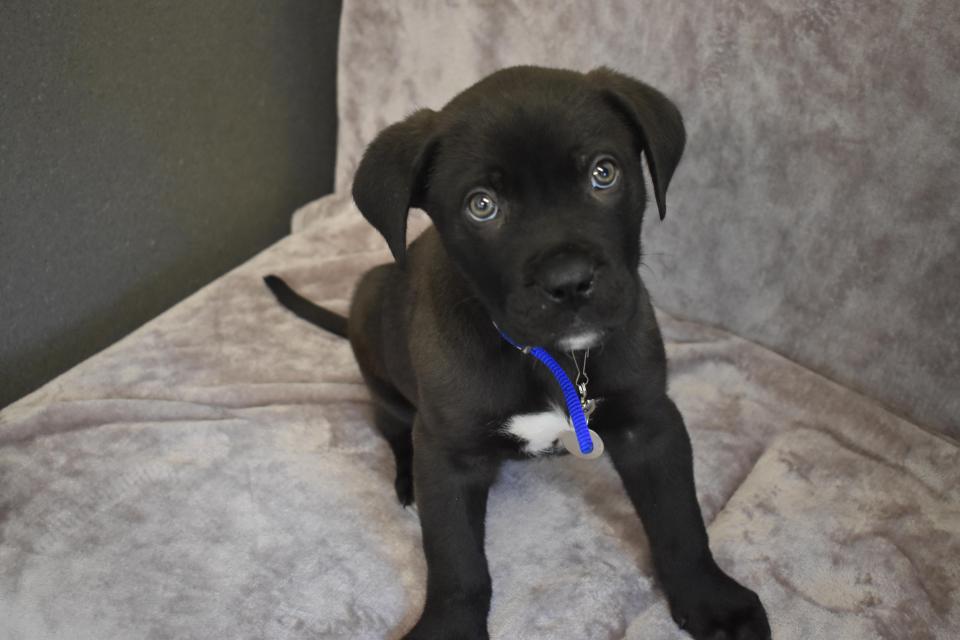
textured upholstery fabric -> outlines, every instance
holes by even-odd
[[[345,198],[329,197],[309,207],[325,223],[294,234],[115,345],[0,413],[0,640],[217,639],[378,640],[395,637],[413,622],[422,603],[425,575],[417,516],[396,504],[390,449],[372,428],[369,400],[347,344],[295,318],[277,305],[261,282],[262,273],[278,272],[311,297],[341,310],[360,271],[390,258],[381,241]],[[757,590],[768,606],[777,640],[948,638],[960,635],[960,449],[937,436],[912,426],[864,398],[742,338],[663,314],[661,318],[672,368],[671,391],[692,432],[699,494],[719,563]],[[493,640],[664,640],[681,638],[653,581],[644,532],[606,457],[590,463],[569,457],[507,464],[490,497],[486,543],[495,588],[490,623]]]
[[[732,330],[871,396],[918,422],[960,437],[960,117],[960,4],[954,0],[922,0],[855,3],[832,0],[717,0],[710,2],[523,0],[425,2],[345,1],[340,42],[338,188],[346,189],[364,145],[383,127],[421,106],[437,108],[472,82],[505,65],[530,64],[586,69],[608,64],[650,82],[676,100],[687,122],[689,146],[668,193],[668,217],[663,223],[649,215],[646,226],[647,282],[659,306],[674,313]]]
[[[358,274],[390,257],[384,244],[351,204],[346,188],[361,145],[416,104],[439,106],[455,91],[499,65],[522,61],[586,68],[609,62],[670,91],[688,115],[691,144],[671,192],[669,217],[647,225],[648,282],[663,307],[740,330],[937,426],[956,427],[955,294],[948,286],[954,266],[936,262],[957,238],[947,198],[957,176],[944,168],[957,147],[955,124],[944,114],[956,55],[948,4],[868,6],[849,16],[839,4],[752,3],[574,3],[427,2],[391,3],[362,0],[345,5],[341,68],[339,191],[297,212],[294,234],[43,388],[0,412],[0,640],[201,639],[396,640],[418,615],[426,582],[417,517],[396,504],[390,448],[374,432],[368,396],[346,343],[298,320],[278,306],[260,281],[264,273],[277,272],[314,300],[343,311]],[[912,424],[863,395],[730,332],[660,313],[670,364],[670,389],[692,433],[699,496],[719,563],[761,594],[778,640],[937,640],[960,637],[960,450],[948,437]],[[495,588],[489,627],[493,640],[667,640],[682,638],[653,579],[644,533],[606,457],[589,463],[569,458],[507,463],[490,497],[486,543]],[[906,109],[908,94],[930,107],[924,118],[889,120],[888,108]],[[908,31],[917,43],[885,58],[869,51]],[[891,95],[864,96],[879,70],[890,76]],[[909,217],[896,205],[922,200]],[[426,225],[415,213],[411,236]],[[882,131],[880,141],[852,135]],[[829,209],[847,203],[846,216]]]

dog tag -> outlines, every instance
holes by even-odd
[[[602,441],[598,434],[592,430],[588,430],[590,436],[594,447],[590,453],[585,454],[580,451],[579,444],[574,430],[570,429],[566,429],[560,432],[559,437],[560,441],[569,453],[579,458],[586,459],[595,459],[601,456],[604,451],[604,446]]]
[[[589,423],[591,417],[596,408],[596,399],[591,398],[581,400],[581,406],[586,420]]]

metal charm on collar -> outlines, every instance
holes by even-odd
[[[580,398],[581,407],[588,424],[596,406],[596,400],[588,397],[587,386],[589,382],[589,377],[586,370],[587,362],[591,351],[588,349],[584,351],[583,364],[581,368],[574,351],[569,351],[569,356],[573,360],[576,370],[576,378],[574,383]]]

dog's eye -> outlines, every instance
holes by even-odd
[[[499,214],[499,206],[493,195],[485,191],[474,191],[467,199],[466,208],[467,214],[476,221],[485,222],[493,219]]]
[[[600,157],[594,164],[591,171],[591,183],[593,188],[599,190],[604,190],[613,187],[617,182],[620,174],[619,169],[613,159],[608,157]]]

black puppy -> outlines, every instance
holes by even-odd
[[[458,95],[439,112],[423,109],[384,130],[367,149],[355,177],[352,194],[362,214],[384,236],[398,264],[374,267],[359,282],[347,320],[302,299],[272,275],[266,280],[283,304],[320,326],[348,336],[376,407],[376,424],[396,454],[396,492],[403,505],[417,500],[428,570],[425,611],[406,639],[484,639],[492,587],[484,550],[485,510],[488,493],[502,460],[554,452],[565,425],[561,389],[546,368],[505,341],[497,327],[519,345],[538,345],[559,355],[569,352],[588,369],[590,396],[598,401],[589,426],[600,436],[646,529],[657,573],[676,622],[696,638],[769,638],[769,625],[758,597],[724,573],[713,560],[695,493],[690,442],[681,415],[667,394],[664,346],[647,293],[639,277],[641,223],[646,200],[641,157],[646,157],[660,217],[665,216],[665,191],[683,152],[685,133],[678,109],[654,88],[605,68],[587,73],[529,67],[500,70]],[[409,207],[423,208],[435,224],[406,249],[406,221]],[[562,357],[569,377],[577,376],[569,358]]]

